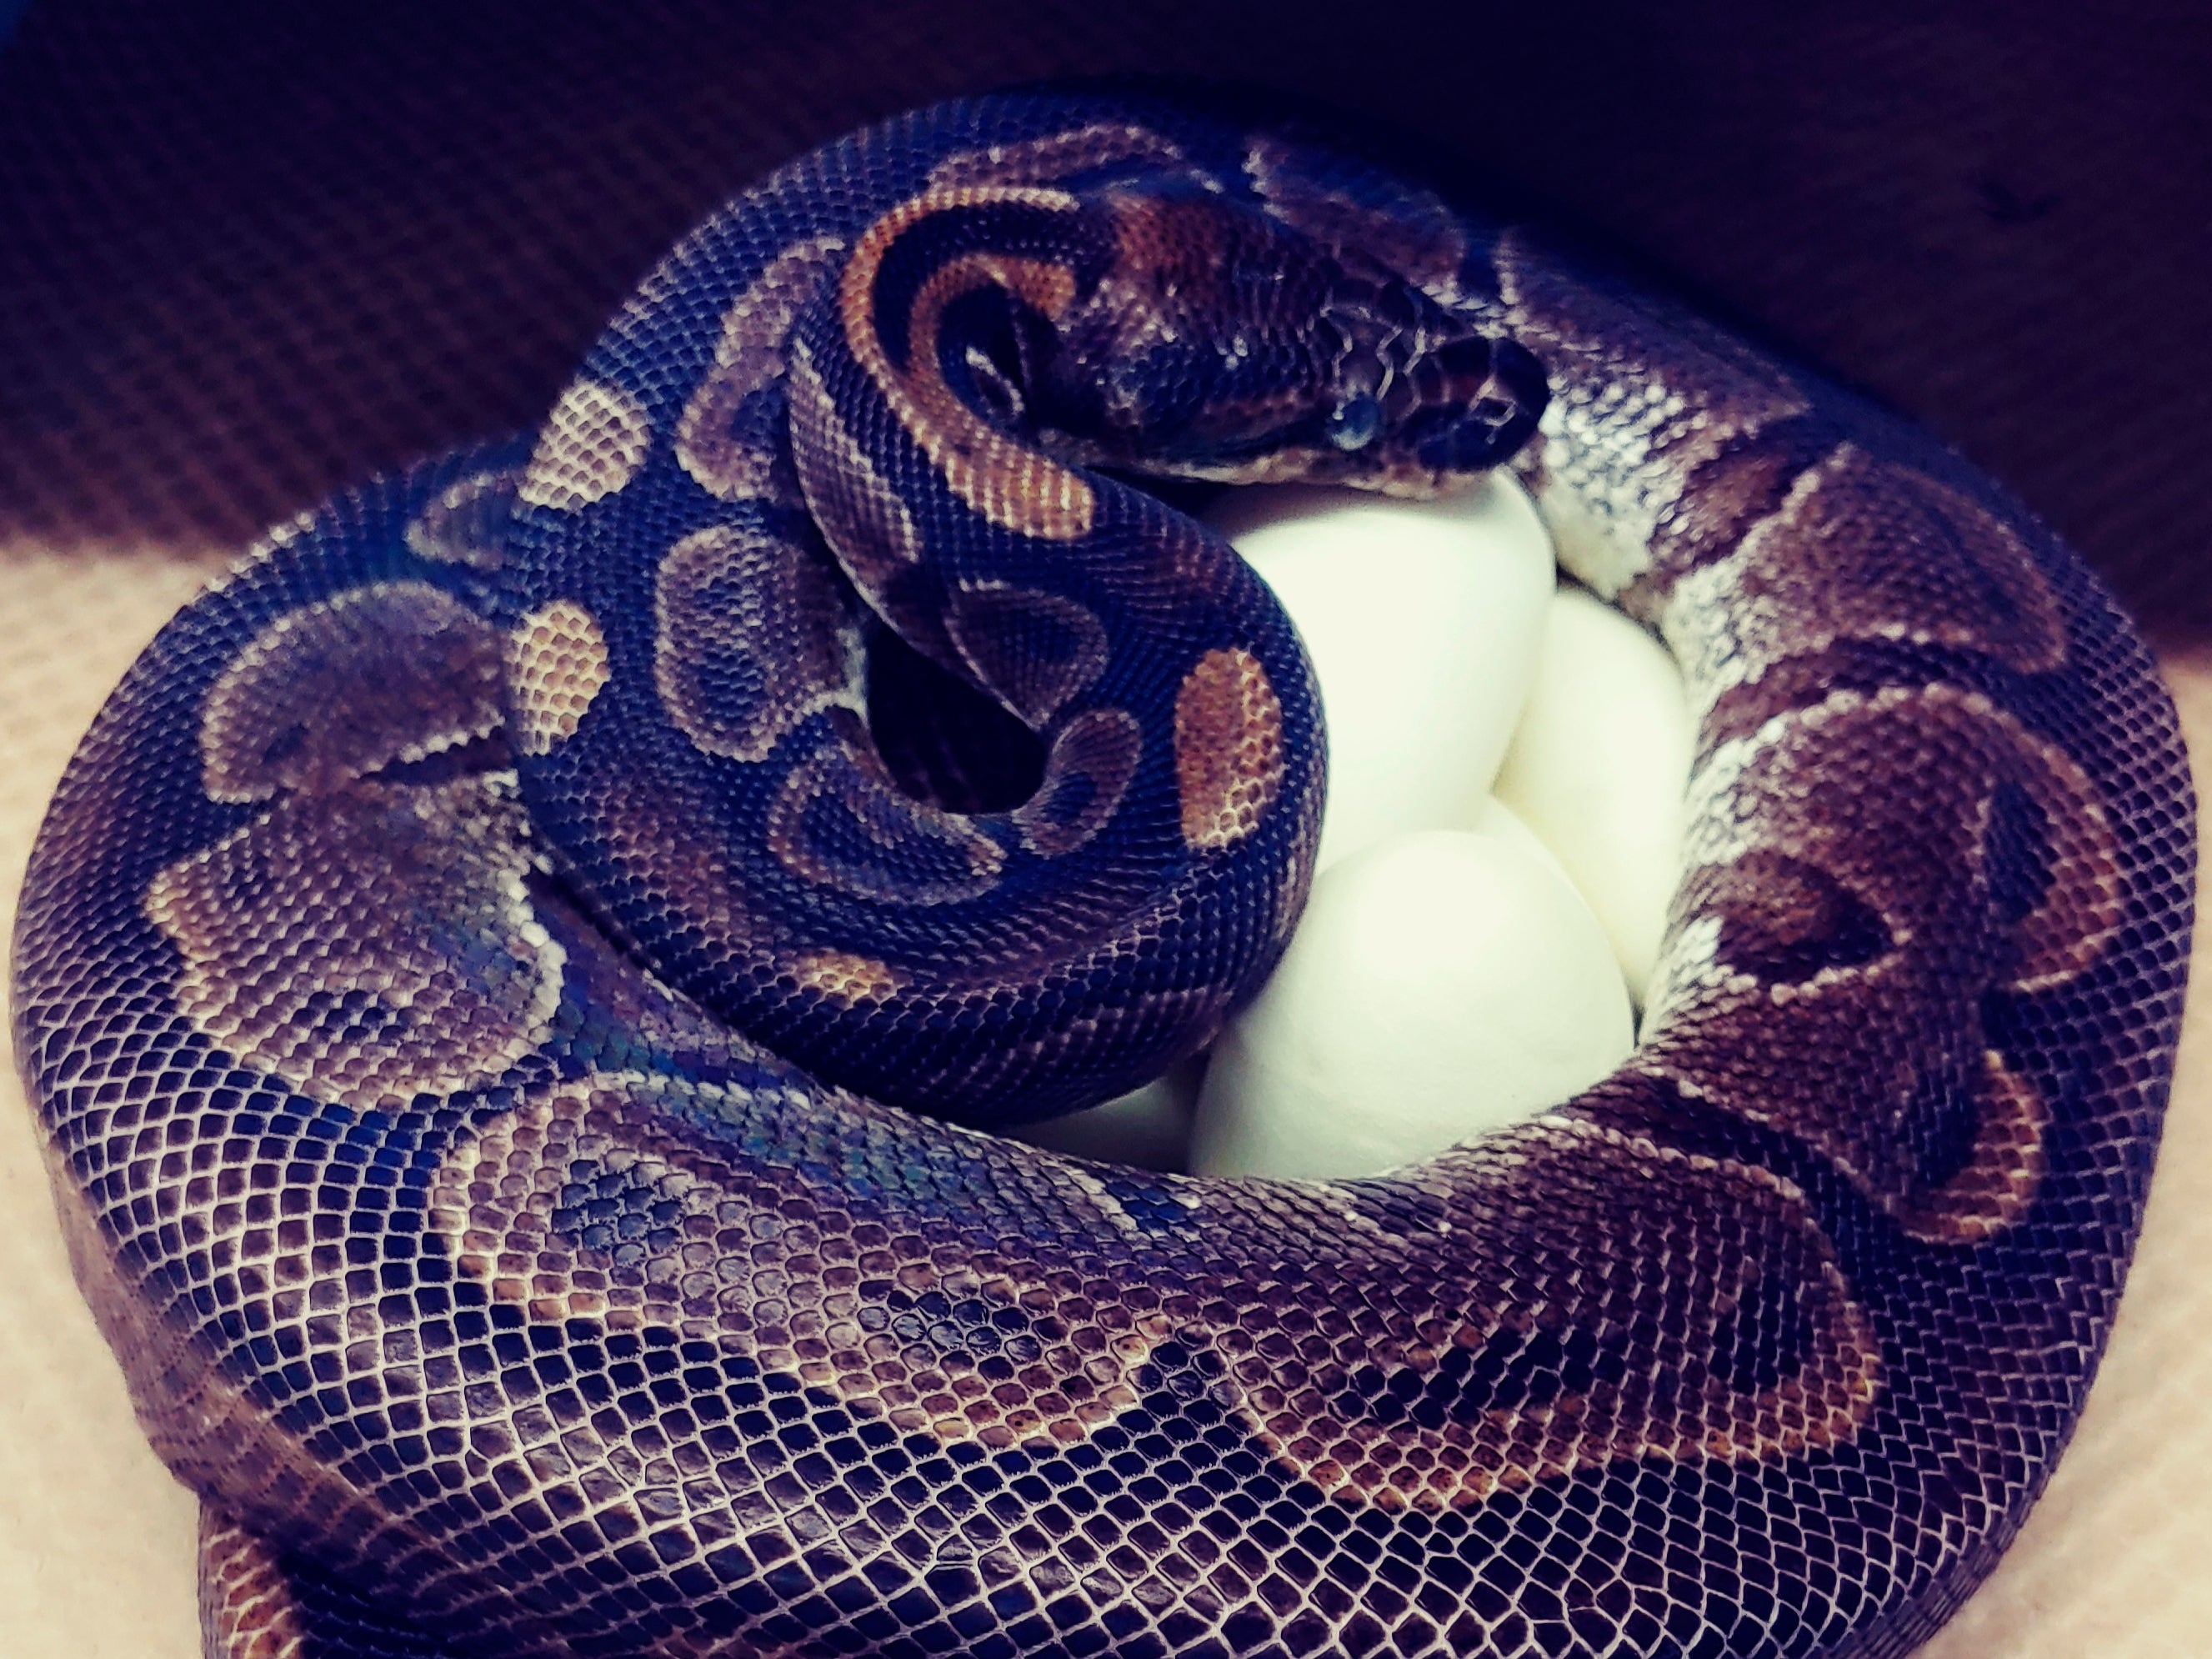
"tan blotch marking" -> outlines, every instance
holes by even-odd
[[[429,1223],[450,1249],[458,1271],[544,1324],[587,1316],[617,1332],[672,1328],[705,1334],[763,1368],[832,1394],[857,1416],[947,1443],[968,1440],[990,1449],[1073,1444],[1139,1400],[1136,1375],[1171,1328],[1155,1296],[980,1251],[951,1266],[922,1239],[911,1218],[873,1206],[859,1211],[837,1187],[772,1159],[735,1163],[706,1145],[660,1133],[672,1092],[698,1104],[743,1103],[714,1085],[606,1073],[555,1089],[484,1123],[441,1163],[427,1200]],[[641,1240],[637,1260],[622,1260],[555,1228],[554,1213],[579,1164],[623,1175],[675,1207],[664,1237]],[[929,1297],[1020,1313],[1036,1349],[1012,1363],[938,1340],[930,1322],[874,1316]],[[884,1124],[915,1158],[934,1158],[942,1132]],[[572,1452],[602,1450],[596,1431],[583,1424],[560,1444]],[[841,1098],[840,1112],[879,1110]]]
[[[1284,1467],[1345,1504],[1437,1511],[1625,1462],[1757,1462],[1850,1443],[1880,1399],[1883,1368],[1878,1340],[1800,1191],[1761,1169],[1680,1152],[1585,1121],[1542,1118],[1478,1152],[1448,1153],[1454,1183],[1480,1199],[1445,1203],[1448,1225],[1428,1236],[1347,1231],[1348,1215],[1312,1215],[1327,1253],[1378,1261],[1334,1297],[1316,1284],[1273,1309],[1262,1340],[1240,1326],[1213,1331],[1247,1421]],[[1364,1413],[1351,1382],[1426,1385],[1454,1350],[1498,1352],[1510,1364],[1580,1333],[1595,1335],[1614,1372],[1574,1391],[1548,1366],[1559,1391],[1414,1420],[1405,1413]],[[1732,1320],[1764,1292],[1779,1291],[1811,1317],[1802,1364],[1769,1387],[1747,1392],[1727,1372]],[[1387,1319],[1371,1317],[1378,1282],[1387,1286]]]
[[[535,507],[574,511],[602,499],[626,485],[646,460],[652,440],[651,423],[641,404],[630,394],[602,383],[581,380],[570,386],[549,415],[518,493],[520,500]]]
[[[1925,1237],[1966,1241],[2001,1229],[2027,1208],[2043,1167],[2041,1140],[2048,1109],[2025,1079],[1990,1058],[1982,1000],[1993,988],[2034,992],[2062,983],[2100,959],[2120,924],[2124,893],[2116,840],[2090,781],[2068,757],[1979,692],[1942,684],[1833,691],[1819,704],[1775,714],[1751,735],[1720,744],[1694,777],[1677,921],[1653,981],[1641,1044],[1631,1063],[1724,1110],[1792,1135],[1824,1154],[1873,1202]],[[2034,804],[2045,851],[2043,890],[2026,915],[2008,916],[1994,889],[1997,804],[2010,790]],[[1972,1116],[1976,1140],[1966,1170],[1936,1188],[1922,1174],[1913,1136],[1934,1101]]]
[[[1682,567],[1655,561],[1702,469],[1747,437],[1807,411],[1805,394],[1771,359],[1753,354],[1739,342],[1691,324],[1655,333],[1650,318],[1634,300],[1579,276],[1573,266],[1517,230],[1507,229],[1492,245],[1490,255],[1505,307],[1507,331],[1542,358],[1577,366],[1545,410],[1540,440],[1516,465],[1539,472],[1540,501],[1564,569],[1646,622]]]
[[[596,697],[609,680],[611,671],[605,639],[595,619],[580,604],[562,598],[526,615],[507,639],[507,672],[516,723],[514,739],[520,751],[535,756],[547,755],[560,742],[574,736]]]
[[[454,482],[422,511],[404,532],[406,545],[420,557],[435,562],[459,564],[485,571],[496,570],[502,562],[502,536],[524,473],[522,469],[513,468],[477,474]]]
[[[1054,857],[1073,851],[1092,839],[1118,810],[1139,759],[1142,747],[1141,728],[1134,718],[1121,709],[1089,709],[1072,721],[1053,744],[1041,782],[1030,799],[1011,814],[1030,850]],[[1059,798],[1079,779],[1089,785],[1089,795],[1072,811],[1059,808]]]
[[[718,525],[684,538],[664,556],[654,581],[654,670],[656,690],[672,720],[702,751],[747,762],[763,761],[784,735],[815,712],[830,706],[864,707],[859,641],[822,555],[757,530]]]
[[[1824,653],[1849,641],[1891,641],[1960,650],[1992,657],[2022,673],[2050,672],[2067,660],[2067,635],[2059,601],[2019,533],[1978,504],[1913,468],[1875,459],[1847,442],[1798,476],[1778,509],[1750,526],[1734,551],[1682,576],[1662,615],[1662,629],[1694,684],[1716,689],[1759,678],[1778,663]]]
[[[237,803],[267,799],[281,788],[321,793],[390,764],[417,760],[496,731],[500,724],[498,636],[492,628],[434,585],[402,580],[349,590],[276,618],[241,649],[208,691],[199,736],[204,787],[214,799]]]
[[[2004,725],[2022,754],[2036,763],[2019,781],[2044,813],[2052,859],[2048,884],[2035,907],[2014,925],[2013,935],[2021,954],[2010,988],[2031,994],[2055,988],[2077,976],[2101,957],[2123,921],[2126,896],[2119,841],[2091,778],[2067,751],[1984,703]]]
[[[1441,198],[1425,190],[1401,185],[1388,207],[1358,200],[1311,176],[1308,156],[1292,143],[1268,136],[1256,140],[1246,153],[1245,172],[1270,213],[1344,259],[1376,265],[1410,281],[1443,305],[1462,303],[1459,271],[1468,251],[1465,231],[1458,217]]]
[[[1980,1113],[1971,1155],[1965,1165],[1939,1188],[1917,1190],[1898,1212],[1902,1224],[1917,1238],[1970,1243],[2000,1232],[2019,1219],[2033,1202],[2046,1164],[2045,1142],[2050,1121],[2048,1103],[1993,1049],[1984,1052],[1975,1103]]]
[[[732,426],[746,400],[782,379],[787,368],[791,333],[801,311],[820,292],[846,245],[843,238],[824,234],[798,242],[773,258],[753,283],[738,295],[724,316],[713,365],[688,403],[678,425],[674,446],[678,462],[702,488],[725,501],[762,499],[791,506],[788,475],[781,471],[778,450],[738,436]]]
[[[1103,670],[1109,654],[1104,627],[1090,609],[1064,596],[993,580],[952,592],[943,624],[957,651],[984,686],[1003,699],[1033,728],[1045,725],[1071,697],[1089,687]]]
[[[805,951],[793,959],[790,969],[801,988],[848,1006],[864,1001],[880,1002],[899,990],[902,978],[886,963],[874,957],[826,948]]]
[[[939,162],[928,177],[928,188],[933,191],[965,185],[1053,183],[1075,174],[1117,162],[1144,161],[1164,167],[1186,167],[1187,155],[1170,140],[1136,124],[1100,122],[1040,137],[956,154]]]
[[[296,1594],[295,1582],[271,1546],[204,1505],[199,1513],[198,1552],[201,1618],[209,1652],[224,1659],[277,1659],[310,1652],[319,1638]]]
[[[1242,647],[1210,650],[1189,672],[1177,694],[1174,727],[1182,837],[1194,851],[1231,847],[1254,832],[1280,788],[1285,768],[1282,707],[1261,661]]]
[[[1006,202],[1073,214],[1080,209],[1079,199],[1065,191],[1024,186],[965,186],[928,192],[895,207],[874,222],[856,246],[839,284],[840,314],[849,348],[900,422],[957,496],[994,524],[1015,533],[1053,540],[1071,540],[1089,534],[1095,512],[1095,494],[1080,475],[996,430],[952,393],[938,372],[937,334],[944,308],[955,299],[984,286],[1003,286],[1048,318],[1060,317],[1075,295],[1074,273],[1055,263],[996,252],[973,252],[948,261],[927,279],[909,307],[908,360],[902,370],[891,363],[874,325],[874,289],[884,258],[899,236],[933,215]]]
[[[561,994],[564,953],[538,921],[523,884],[530,862],[526,821],[509,774],[428,787],[357,783],[322,796],[291,795],[222,840],[161,870],[147,889],[145,914],[184,957],[173,994],[180,1011],[216,1046],[312,1098],[356,1107],[384,1106],[490,1083],[544,1039]]]
[[[898,788],[869,752],[832,745],[793,769],[769,810],[765,831],[769,849],[785,868],[800,878],[854,896],[878,902],[926,906],[975,898],[998,884],[1006,853],[968,817],[914,799]],[[810,826],[810,809],[826,802],[842,819],[842,834],[824,843]]]
[[[848,428],[811,356],[803,349],[794,353],[789,380],[793,456],[808,504],[823,534],[860,585],[872,591],[888,585],[902,569],[919,562],[921,550],[921,533],[910,513]]]

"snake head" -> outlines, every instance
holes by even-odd
[[[1548,396],[1544,371],[1532,354],[1392,273],[1350,269],[1319,243],[1261,212],[1212,196],[1132,193],[1109,198],[1098,278],[1055,322],[1048,348],[1028,354],[1036,440],[1071,459],[1141,473],[1237,483],[1287,480],[1340,483],[1397,494],[1428,494],[1457,476],[1505,461],[1534,432]]]

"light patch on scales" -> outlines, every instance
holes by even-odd
[[[520,500],[532,506],[559,511],[577,511],[623,489],[643,465],[652,441],[651,422],[642,405],[629,393],[599,381],[577,380],[566,390],[548,416],[517,495]]]
[[[606,639],[592,613],[573,599],[557,599],[524,616],[508,637],[506,648],[507,676],[515,717],[515,743],[522,753],[542,757],[574,733],[611,675]]]

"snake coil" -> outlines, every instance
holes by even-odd
[[[2142,647],[2084,567],[2003,491],[1888,414],[1281,119],[1127,89],[1070,88],[946,103],[827,145],[738,198],[645,279],[538,430],[361,486],[289,525],[161,632],[85,737],[43,826],[20,910],[13,1017],[77,1273],[160,1454],[201,1496],[208,1652],[327,1659],[683,1656],[1893,1656],[1931,1630],[1996,1559],[2067,1438],[2111,1321],[2149,1178],[2185,981],[2194,813],[2173,716]],[[1279,951],[1309,879],[1322,789],[1318,702],[1291,629],[1261,585],[1155,480],[1322,477],[1415,491],[1504,462],[1535,493],[1570,571],[1673,648],[1701,721],[1682,878],[1639,1049],[1616,1076],[1539,1119],[1371,1180],[1206,1182],[1062,1159],[977,1129],[1102,1098],[1203,1042]]]

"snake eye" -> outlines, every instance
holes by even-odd
[[[1365,448],[1379,434],[1383,420],[1380,404],[1371,396],[1363,393],[1348,398],[1338,404],[1328,417],[1327,428],[1329,440],[1340,452],[1352,453]]]

